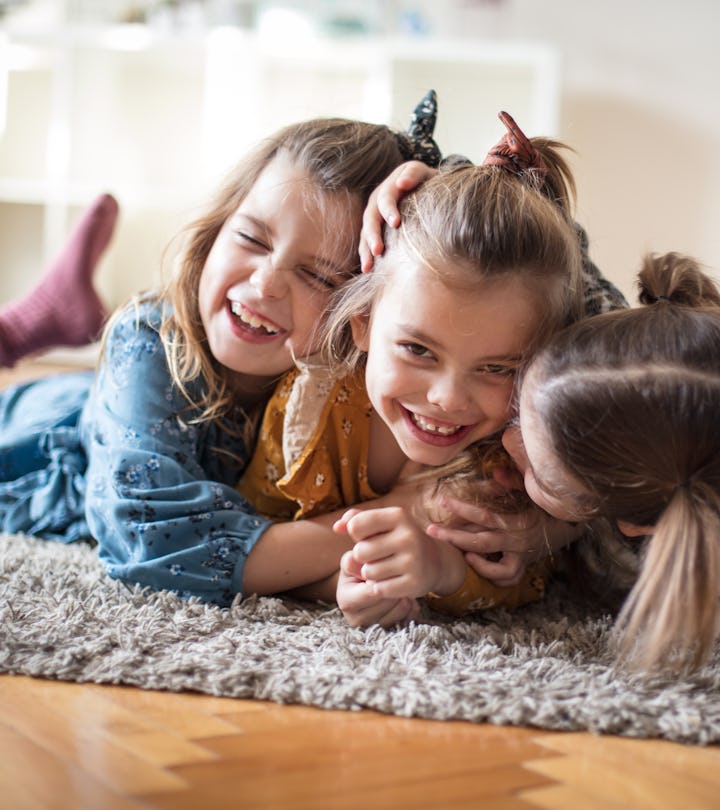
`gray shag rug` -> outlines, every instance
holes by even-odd
[[[337,609],[272,598],[249,598],[225,610],[196,600],[184,601],[169,593],[129,588],[105,576],[93,548],[83,544],[67,546],[29,537],[0,535],[0,671],[70,681],[129,685],[156,690],[193,690],[219,696],[259,699],[344,710],[370,709],[400,716],[537,727],[552,730],[573,730],[705,744],[720,742],[720,650],[705,669],[692,677],[643,679],[614,671],[608,641],[611,618],[584,609],[553,591],[543,603],[513,613],[495,611],[473,620],[451,620],[426,613],[418,623],[392,630],[349,628]]]

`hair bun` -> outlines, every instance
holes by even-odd
[[[720,306],[720,291],[714,280],[702,270],[699,263],[691,257],[673,252],[663,254],[649,254],[644,258],[642,268],[638,276],[639,300],[641,304],[648,305],[663,303],[692,307],[709,306]]]

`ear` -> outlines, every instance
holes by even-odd
[[[638,537],[654,534],[655,526],[643,526],[620,520],[617,520],[616,523],[622,534],[628,537]]]
[[[369,346],[369,326],[370,320],[368,315],[360,315],[351,317],[350,322],[351,330],[354,342],[358,349],[367,353]]]

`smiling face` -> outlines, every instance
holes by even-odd
[[[507,420],[517,366],[538,325],[540,301],[516,276],[490,282],[478,278],[476,272],[436,262],[436,273],[425,267],[398,247],[386,280],[373,305],[370,320],[357,318],[352,323],[356,344],[367,353],[366,385],[373,407],[392,432],[405,456],[419,463],[436,466],[449,462],[470,444],[500,429]],[[461,286],[445,284],[443,277],[463,281]]]
[[[241,387],[252,390],[265,386],[292,366],[294,357],[301,357],[317,351],[318,329],[332,290],[348,277],[356,259],[354,245],[361,212],[359,199],[350,205],[346,196],[327,192],[319,199],[311,178],[280,152],[264,170],[236,211],[226,220],[209,253],[201,277],[199,289],[199,310],[211,352],[221,364],[243,375]]]

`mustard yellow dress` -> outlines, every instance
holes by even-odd
[[[238,485],[238,490],[261,515],[277,520],[296,520],[330,512],[378,497],[368,481],[368,465],[371,407],[364,383],[364,371],[335,380],[325,364],[308,362],[288,372],[281,380],[266,407],[254,454]],[[429,595],[425,598],[434,610],[454,616],[498,606],[513,608],[542,598],[552,567],[548,561],[531,568],[519,584],[511,587],[498,587],[477,574],[468,565],[464,583],[455,593],[448,596]]]
[[[371,407],[364,384],[364,371],[335,381],[325,365],[308,363],[290,371],[283,377],[266,407],[254,454],[238,486],[240,492],[260,514],[276,519],[296,520],[326,513],[377,497],[367,478]]]

